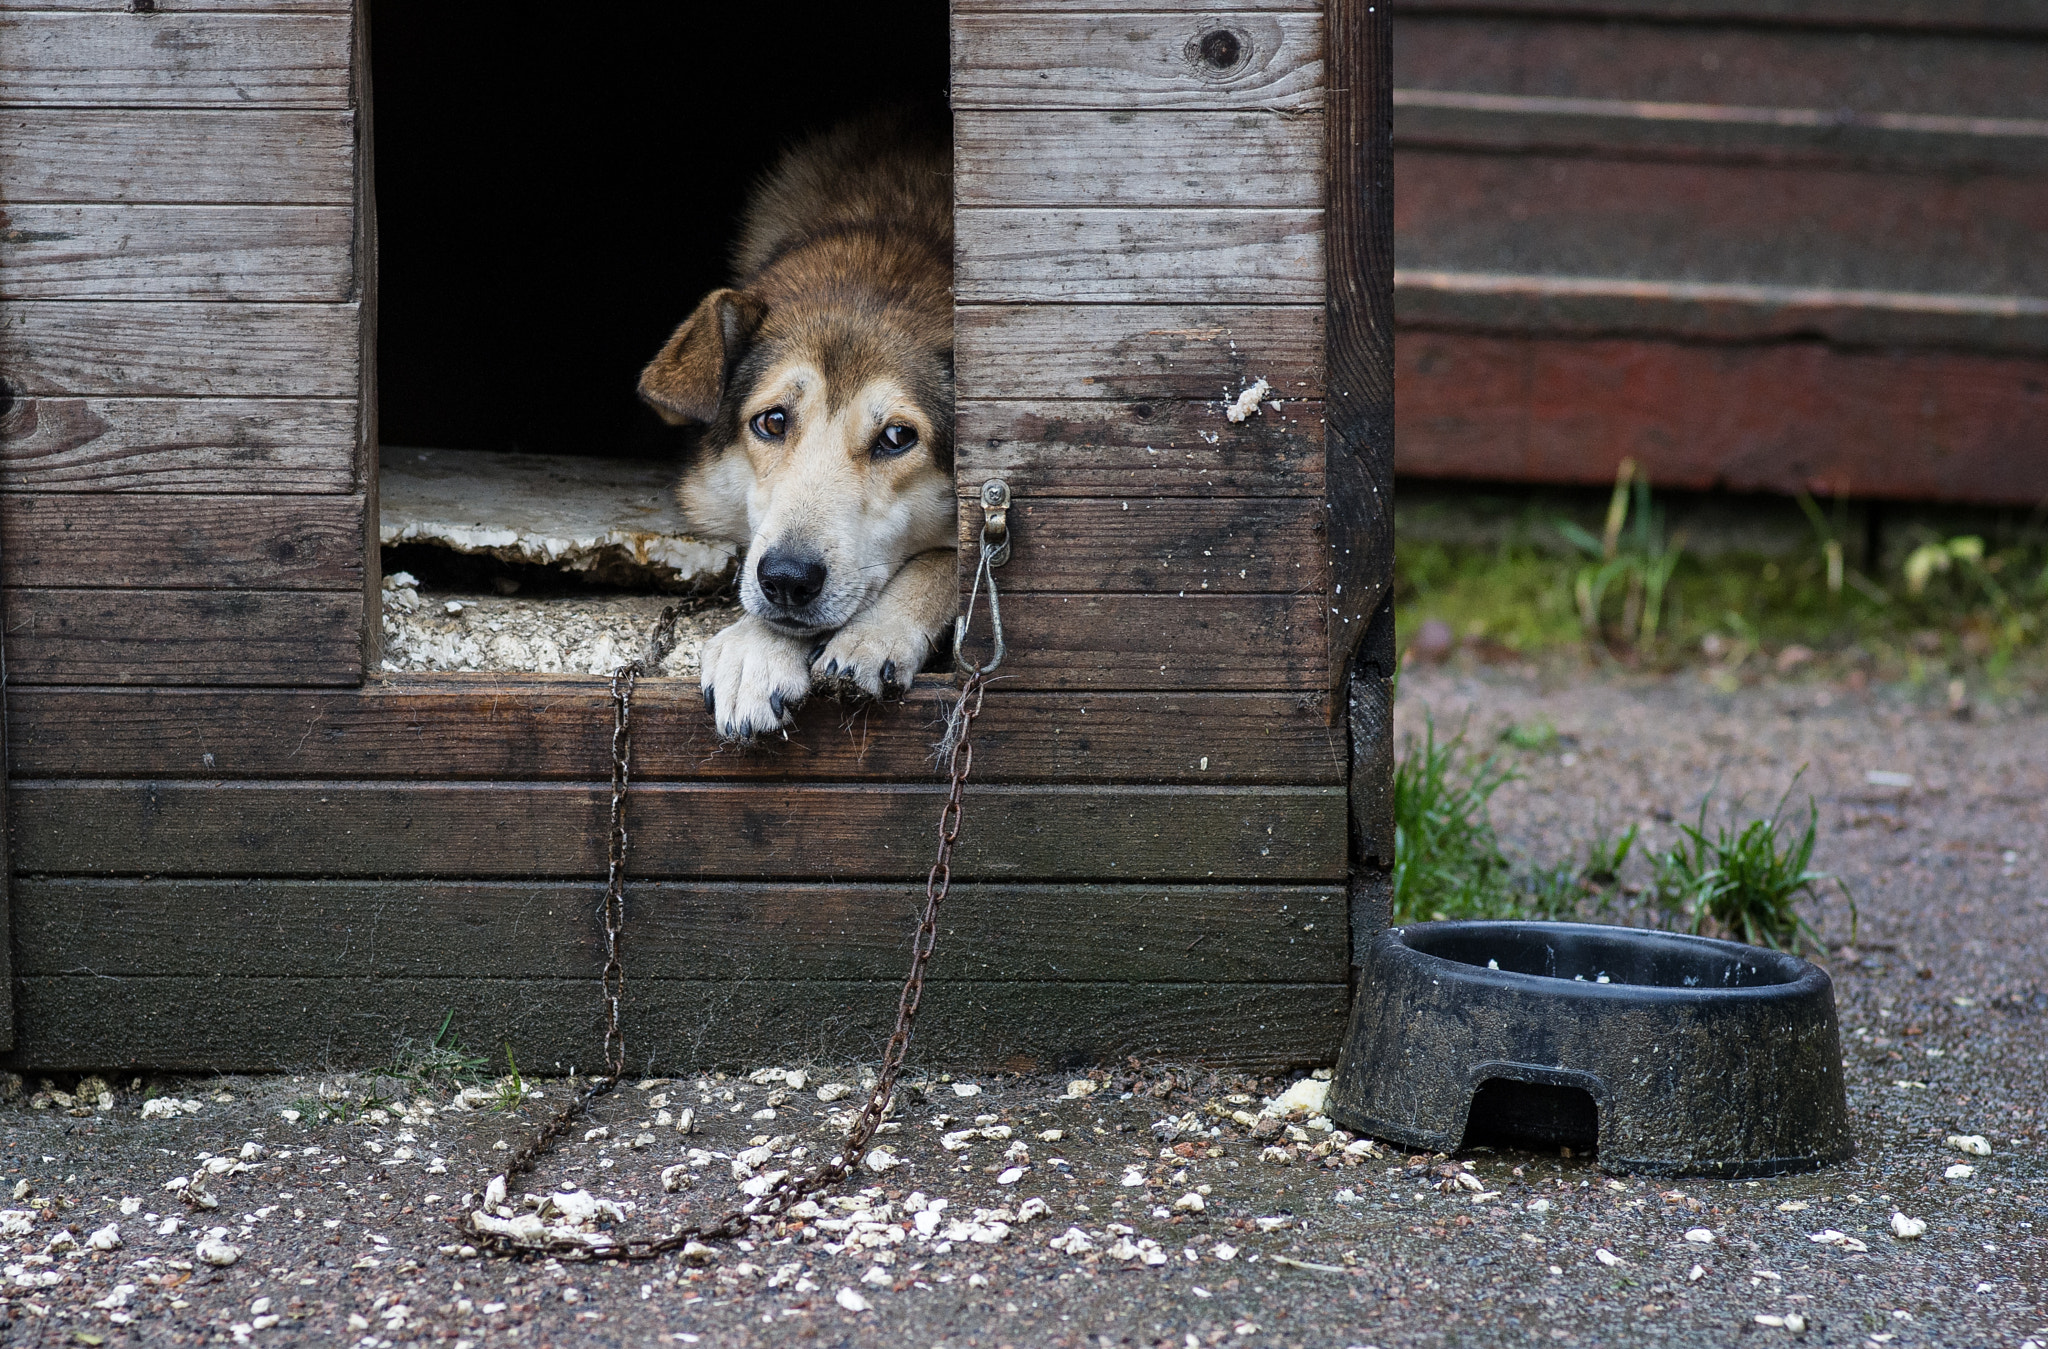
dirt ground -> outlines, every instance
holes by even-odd
[[[1401,720],[1412,730],[1423,707],[1482,742],[1509,724],[1555,726],[1554,744],[1513,754],[1524,776],[1497,797],[1494,817],[1508,846],[1542,862],[1575,854],[1595,831],[1641,821],[1658,845],[1708,790],[1766,809],[1801,767],[1823,813],[1819,864],[1844,874],[1862,911],[1853,948],[1846,904],[1817,909],[1839,1002],[1859,1156],[1821,1173],[1755,1182],[1610,1178],[1587,1158],[1480,1150],[1452,1159],[1412,1156],[1343,1135],[1315,1116],[1260,1114],[1287,1082],[1226,1080],[1174,1065],[1113,1066],[1074,1088],[1065,1077],[948,1077],[922,1065],[881,1144],[895,1158],[797,1224],[693,1262],[505,1261],[466,1254],[467,1219],[506,1153],[566,1089],[552,1080],[516,1114],[365,1074],[175,1080],[111,1074],[62,1099],[34,1080],[0,1111],[5,1290],[0,1339],[9,1344],[700,1345],[1153,1346],[1800,1344],[2048,1347],[2048,890],[2041,871],[2048,718],[1991,706],[1963,719],[1892,694],[1796,681],[1720,694],[1693,673],[1652,681],[1427,668],[1405,676]],[[618,1092],[533,1181],[570,1214],[616,1204],[625,1230],[724,1210],[748,1176],[805,1164],[831,1147],[862,1080],[859,1065],[781,1064],[639,1084]],[[1894,1213],[1926,1223],[1917,1239],[1894,1234]],[[1989,1155],[1960,1150],[1950,1135],[1981,1136]]]

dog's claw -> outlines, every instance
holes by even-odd
[[[702,692],[706,711],[715,715],[716,710],[714,696],[714,691],[711,685],[707,684],[703,686]]]
[[[892,696],[898,689],[898,681],[895,663],[892,659],[884,662],[879,677],[881,689],[884,697]]]
[[[769,702],[772,713],[779,719],[782,717],[784,709],[784,696],[780,689],[770,691]]]

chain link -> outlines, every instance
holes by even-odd
[[[628,1261],[651,1261],[697,1242],[742,1237],[754,1224],[769,1222],[814,1193],[839,1183],[861,1162],[887,1114],[910,1045],[929,960],[935,948],[937,917],[950,891],[952,853],[962,828],[964,791],[973,762],[972,725],[980,713],[988,676],[1002,660],[1000,628],[996,627],[996,657],[983,667],[970,666],[950,715],[942,748],[950,786],[938,823],[935,859],[928,873],[924,905],[913,940],[912,957],[878,1078],[839,1153],[799,1177],[783,1176],[767,1192],[709,1222],[679,1227],[663,1235],[609,1237],[601,1234],[523,1242],[501,1233],[477,1232],[475,1245],[508,1257],[569,1256]],[[531,1173],[568,1127],[622,1081],[626,1053],[621,1017],[625,978],[619,947],[625,916],[626,808],[630,771],[630,717],[637,677],[657,665],[676,618],[672,608],[657,626],[649,660],[630,662],[616,670],[610,685],[614,715],[607,885],[599,907],[607,954],[601,981],[606,1025],[604,1047],[607,1075],[591,1080],[513,1156],[504,1173],[509,1199],[514,1178]],[[993,574],[998,549],[984,536],[975,584],[987,587],[992,612],[996,601]]]

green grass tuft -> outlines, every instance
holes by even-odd
[[[1789,787],[1768,818],[1752,820],[1741,827],[1717,826],[1710,837],[1706,818],[1711,792],[1702,800],[1697,822],[1680,826],[1681,842],[1654,857],[1657,901],[1670,916],[1696,933],[1709,933],[1776,949],[1795,949],[1802,942],[1824,950],[1819,933],[1795,906],[1801,897],[1819,898],[1821,885],[1832,880],[1850,904],[1853,934],[1857,913],[1853,895],[1838,876],[1809,867],[1817,840],[1818,810],[1810,795],[1804,828],[1795,828],[1783,813],[1794,788]]]
[[[452,1032],[454,1011],[450,1008],[434,1036],[423,1045],[408,1038],[399,1041],[391,1064],[383,1071],[383,1075],[411,1083],[417,1088],[441,1086],[458,1088],[481,1080],[486,1071],[486,1059],[466,1049]]]
[[[1468,748],[1463,731],[1440,741],[1433,720],[1426,719],[1422,739],[1411,743],[1396,765],[1394,799],[1396,828],[1392,915],[1395,923],[1455,919],[1504,918],[1630,922],[1720,936],[1777,949],[1822,948],[1820,935],[1798,907],[1832,881],[1849,901],[1853,932],[1857,914],[1853,896],[1839,877],[1810,867],[1818,836],[1818,809],[1810,797],[1804,824],[1785,815],[1797,778],[1768,817],[1709,829],[1706,817],[1713,792],[1703,798],[1697,823],[1681,825],[1678,844],[1648,857],[1655,879],[1646,901],[1633,898],[1640,888],[1623,883],[1629,861],[1641,848],[1638,824],[1612,835],[1603,827],[1585,845],[1584,860],[1517,866],[1504,854],[1489,818],[1494,792],[1518,775],[1491,755],[1479,757]]]
[[[1394,788],[1396,836],[1392,910],[1396,923],[1431,919],[1505,916],[1515,910],[1509,885],[1510,864],[1500,849],[1488,817],[1488,802],[1499,787],[1516,776],[1490,756],[1474,762],[1461,731],[1440,743],[1433,720],[1427,720],[1422,742],[1404,755],[1396,766]]]

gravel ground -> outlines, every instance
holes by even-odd
[[[1404,679],[1404,726],[1424,708],[1479,740],[1510,724],[1554,724],[1556,745],[1516,756],[1525,776],[1498,796],[1494,816],[1508,845],[1542,861],[1574,853],[1597,827],[1644,821],[1659,844],[1718,779],[1721,799],[1774,800],[1801,767],[1822,808],[1822,864],[1844,873],[1862,909],[1855,946],[1839,901],[1819,912],[1841,1008],[1859,1158],[1815,1175],[1747,1182],[1613,1178],[1585,1158],[1480,1149],[1454,1159],[1408,1155],[1335,1132],[1318,1116],[1266,1106],[1289,1082],[1224,1079],[1174,1065],[1122,1065],[1085,1078],[913,1076],[883,1147],[895,1157],[798,1224],[696,1263],[513,1262],[464,1256],[465,1222],[505,1153],[566,1091],[554,1081],[516,1113],[365,1074],[236,1079],[52,1084],[92,1099],[57,1098],[35,1081],[0,1111],[7,1288],[0,1338],[8,1343],[630,1344],[1207,1345],[1620,1344],[2048,1345],[2048,972],[2048,890],[2040,879],[2048,721],[2035,714],[1980,713],[1973,721],[1840,687],[1791,683],[1720,693],[1692,674],[1656,681],[1584,678],[1560,687],[1502,672],[1419,669]],[[572,1214],[610,1202],[630,1230],[723,1210],[748,1173],[804,1164],[830,1147],[862,1080],[857,1065],[779,1065],[774,1071],[644,1082],[609,1099],[534,1182],[571,1190],[555,1207]],[[1915,1240],[1894,1235],[1894,1213],[1926,1223]],[[1950,1135],[1981,1136],[1988,1154],[1958,1148]]]

